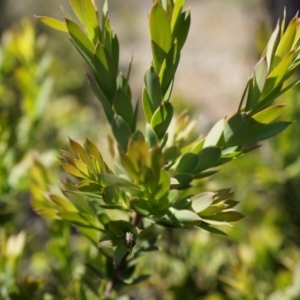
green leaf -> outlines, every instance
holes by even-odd
[[[94,181],[88,180],[84,180],[77,182],[75,185],[76,189],[77,189],[83,192],[93,193],[98,196],[99,190],[101,186],[100,185],[100,184]]]
[[[115,137],[118,143],[125,152],[127,151],[127,149],[128,143],[132,133],[129,126],[128,125],[121,116],[115,115],[111,123],[112,130]]]
[[[89,38],[93,41],[93,42],[95,46],[97,42],[99,38],[100,40],[100,31],[98,23],[98,15],[96,9],[93,4],[91,0],[85,0],[83,1],[82,2],[83,6],[82,10],[84,15],[84,25],[87,30]]]
[[[96,47],[95,54],[93,58],[93,63],[94,61],[95,66],[94,70],[97,81],[102,91],[108,100],[111,102],[116,90],[116,77],[114,62],[113,62],[111,57],[107,50],[99,42]]]
[[[64,32],[68,32],[68,31],[67,27],[65,23],[56,19],[44,16],[36,16],[38,19],[46,25],[54,29]]]
[[[115,185],[113,186],[122,188],[122,190],[125,190],[130,192],[134,194],[140,193],[140,191],[132,182],[127,179],[117,176],[116,176],[112,174],[102,173],[103,174],[99,174],[99,177],[103,179],[110,184]]]
[[[131,208],[139,214],[144,216],[148,216],[152,210],[151,205],[148,201],[144,200],[134,199],[130,201]]]
[[[83,5],[83,1],[81,0],[70,0],[70,4],[77,17],[82,24],[86,23],[85,22],[84,12]]]
[[[178,16],[176,24],[173,30],[172,31],[172,37],[174,41],[176,39],[178,44],[179,50],[181,50],[185,42],[189,31],[191,20],[190,12],[189,10],[182,13]]]
[[[205,192],[192,197],[192,199],[191,206],[194,212],[199,213],[204,210],[212,204],[214,200],[215,193],[211,192]]]
[[[282,59],[292,48],[294,42],[296,31],[296,30],[298,23],[298,18],[294,17],[289,24],[284,33],[280,41],[275,53],[274,61],[274,65],[276,66],[278,62],[282,60]]]
[[[104,187],[101,194],[102,194],[103,200],[106,204],[117,204],[119,199],[119,197],[116,189],[112,186],[107,186],[105,187]]]
[[[172,14],[171,23],[171,29],[173,33],[173,31],[175,26],[180,14],[181,14],[181,12],[185,2],[185,0],[179,0],[175,1],[175,3]]]
[[[127,78],[126,79],[122,73],[120,73],[117,78],[117,89],[122,89],[126,93],[129,98],[130,100],[131,98],[131,91]]]
[[[176,173],[173,177],[177,179],[177,181],[181,184],[187,184],[191,182],[194,178],[195,177],[191,174],[187,173]]]
[[[198,228],[210,233],[224,235],[222,236],[227,236],[227,234],[220,230],[210,226],[209,224],[206,224],[204,222],[200,223],[197,227],[196,225],[195,228]]]
[[[250,123],[249,131],[250,131],[257,127],[261,127],[263,125],[270,123],[280,116],[279,115],[282,113],[282,112],[285,105],[283,104],[279,105],[275,105],[267,108],[263,110],[252,116]]]
[[[90,159],[92,162],[92,157],[94,157],[96,161],[99,165],[100,170],[98,170],[98,168],[94,166],[95,170],[101,172],[110,172],[109,168],[107,166],[103,160],[103,159],[96,145],[87,138],[86,137],[84,144],[84,145],[86,149],[90,155]],[[95,162],[94,164],[96,164]]]
[[[74,160],[75,164],[75,165],[78,169],[82,173],[88,177],[90,177],[90,174],[88,166],[82,161],[77,159]]]
[[[102,230],[99,225],[100,225],[97,221],[97,220],[93,218],[88,215],[83,213],[73,212],[60,212],[56,214],[62,219],[73,223],[76,225],[81,226]]]
[[[250,110],[257,105],[260,96],[263,90],[267,77],[268,73],[268,69],[267,62],[265,57],[262,57],[255,67],[254,70],[252,78],[249,83],[248,90],[248,94],[246,106],[245,110],[248,111]]]
[[[79,26],[74,22],[72,20],[66,19],[66,25],[69,33],[74,43],[82,52],[86,56],[83,58],[88,59],[87,61],[90,65],[90,62],[93,58],[94,51],[94,47],[92,43]]]
[[[172,161],[178,158],[180,155],[181,154],[179,148],[176,146],[171,146],[169,147],[164,149],[163,156],[165,161]]]
[[[198,155],[199,161],[197,166],[195,170],[194,169],[194,174],[198,173],[210,168],[214,167],[217,163],[221,156],[221,149],[217,147],[212,146],[208,146],[210,147],[203,148]]]
[[[155,42],[151,41],[151,44],[153,56],[153,65],[158,74],[160,73],[161,68],[162,64],[166,57],[167,53],[164,52]]]
[[[268,124],[262,127],[260,127],[249,132],[241,139],[235,144],[239,145],[243,145],[243,144],[259,142],[259,141],[264,140],[276,135],[288,127],[292,122],[287,122],[281,121],[283,122],[276,122]]]
[[[201,218],[195,213],[189,210],[176,210],[172,208],[172,215],[176,220],[179,223],[186,226],[191,226],[199,224],[201,222]]]
[[[63,167],[65,171],[74,176],[80,178],[87,178],[87,176],[81,173],[77,168],[72,165],[65,163],[63,163],[62,166]]]
[[[47,218],[55,219],[56,218],[57,220],[57,215],[58,211],[57,209],[47,208],[39,208],[35,209],[36,212],[41,215]]]
[[[114,256],[113,258],[115,267],[116,266],[117,266],[125,255],[128,253],[128,250],[122,242],[121,244],[119,244],[116,248],[114,252]]]
[[[169,49],[170,49],[172,40],[171,39],[171,30],[169,20],[167,14],[159,3],[160,2],[156,2],[152,7],[149,17],[149,24],[150,34],[152,42],[152,48],[155,67],[156,70],[159,74],[160,68],[164,58],[164,54],[168,53]]]
[[[152,117],[151,122],[151,126],[154,130],[159,140],[162,139],[166,132],[172,119],[173,115],[173,108],[170,102],[164,102],[155,112]]]
[[[189,152],[184,154],[183,154],[179,160],[179,161],[175,170],[176,173],[190,173],[192,174],[195,169],[196,169],[199,162],[199,158],[197,154]]]
[[[226,120],[225,119],[221,119],[215,124],[209,132],[204,142],[203,148],[205,148],[209,146],[216,146],[218,143],[224,130],[225,124],[226,124]]]
[[[209,177],[217,173],[220,170],[212,170],[210,171],[203,171],[200,173],[198,173],[194,175],[194,179],[200,179],[204,178]],[[219,162],[215,165],[218,166]]]
[[[89,160],[84,148],[78,143],[70,138],[69,139],[69,145],[72,151],[78,158],[82,160],[88,165],[90,161]],[[74,158],[74,162],[75,164],[75,160]]]
[[[109,122],[113,119],[114,111],[113,113],[112,107],[110,103],[104,94],[101,89],[95,81],[96,80],[88,75],[88,78],[93,91],[96,96],[100,102],[103,108],[105,114]]]
[[[180,57],[180,53],[177,42],[175,42],[172,46],[166,57],[163,61],[159,75],[161,86],[161,92],[164,97],[164,101],[168,101],[170,97],[173,84],[174,80],[175,73],[177,69],[179,63]]]
[[[123,236],[126,232],[130,232],[134,234],[136,236],[138,236],[138,233],[136,227],[130,223],[126,221],[122,220],[119,220],[115,221],[111,221],[105,224],[105,230],[111,233],[117,237],[123,237]]]
[[[189,150],[192,152],[198,154],[203,148],[205,140],[204,138],[201,139],[193,143],[192,148]],[[185,146],[183,149],[180,150],[183,152],[185,151]],[[189,147],[188,150],[190,147],[190,145],[186,146]]]
[[[71,203],[73,202],[68,201],[68,200],[53,194],[51,194],[50,193],[49,198],[53,203],[62,208],[68,211],[73,211],[73,212],[77,211],[76,207]]]
[[[294,56],[294,51],[291,51],[284,56],[284,57],[268,76],[261,96],[260,97],[260,101],[257,108],[255,108],[256,112],[259,108],[267,106],[267,104],[264,99],[265,98],[277,87],[282,83],[287,71],[291,64]]]
[[[268,68],[269,72],[271,70],[271,66],[273,62],[273,60],[275,49],[276,42],[278,38],[280,28],[279,27],[279,22],[278,22],[275,29],[272,34],[268,42],[268,44],[266,50],[265,49],[266,55],[266,59],[268,64]]]
[[[208,218],[210,220],[224,222],[234,222],[239,220],[245,217],[244,216],[244,215],[236,211],[231,211],[227,210],[229,211],[225,211],[212,216],[209,216],[205,217],[205,222]]]
[[[170,185],[171,181],[171,180],[170,176],[168,172],[164,170],[161,170],[158,184],[159,188],[156,194],[155,193],[155,198],[158,199],[159,199],[165,195],[169,190]]]
[[[240,139],[247,131],[249,127],[250,120],[250,116],[248,114],[244,113],[239,113],[230,118],[226,124],[224,130],[224,139],[227,146],[234,145],[235,145],[236,141]]]
[[[150,99],[147,92],[146,88],[144,86],[142,94],[142,99],[143,111],[145,116],[148,123],[151,123],[151,119],[153,115],[152,107],[151,104]]]
[[[151,66],[146,72],[144,77],[144,81],[146,89],[147,95],[148,93],[148,98],[150,101],[150,106],[152,114],[155,112],[160,105],[162,100],[162,93],[160,84],[158,76],[154,68]]]
[[[152,128],[149,124],[146,124],[146,139],[148,143],[150,148],[152,148],[158,145],[158,139],[156,134]]]
[[[199,213],[199,215],[200,217],[204,217],[214,215],[223,211],[224,210],[230,208],[224,203],[219,203],[216,205],[212,205],[208,207]]]
[[[116,92],[113,99],[113,106],[115,111],[117,115],[121,116],[131,129],[131,133],[135,131],[135,121],[134,114],[130,98],[129,97],[125,92],[123,89],[119,88]]]

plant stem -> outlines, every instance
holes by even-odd
[[[125,268],[127,263],[127,258],[129,254],[129,252],[127,252],[116,267],[113,275],[110,281],[109,280],[107,284],[104,293],[105,297],[106,295],[107,297],[112,290],[117,281],[121,270]],[[135,226],[138,226],[139,223],[142,217],[142,216],[134,212],[134,213],[131,219],[131,224]]]

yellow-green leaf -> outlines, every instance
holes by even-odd
[[[65,23],[56,19],[44,16],[38,16],[36,17],[46,25],[54,29],[64,32],[68,32],[68,31],[67,27]]]

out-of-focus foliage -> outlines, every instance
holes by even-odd
[[[59,171],[56,158],[58,146],[62,145],[61,136],[72,135],[76,137],[83,136],[87,127],[77,128],[76,122],[87,120],[91,120],[93,109],[88,107],[83,110],[76,99],[67,95],[58,99],[54,99],[54,77],[59,78],[53,72],[56,61],[47,49],[46,39],[44,35],[37,36],[35,26],[27,20],[23,20],[8,31],[4,32],[1,39],[0,52],[0,299],[40,299],[44,297],[48,299],[61,299],[67,297],[79,297],[81,290],[88,289],[79,281],[85,269],[84,261],[93,264],[99,252],[90,253],[89,244],[80,236],[72,236],[69,224],[56,221],[45,223],[29,210],[29,188],[33,195],[37,184],[44,191],[48,190],[50,185],[58,184]],[[49,107],[49,99],[53,101]],[[70,277],[74,280],[70,285]]]

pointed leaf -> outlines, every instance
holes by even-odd
[[[172,119],[173,115],[173,108],[170,102],[165,102],[157,109],[152,117],[151,122],[151,126],[154,130],[159,140],[162,139],[166,132]]]
[[[276,42],[278,38],[280,28],[279,27],[279,22],[278,22],[276,27],[271,36],[268,43],[266,51],[266,59],[268,64],[268,68],[269,72],[271,70],[271,66],[273,62],[273,57],[274,55]]]
[[[151,205],[150,203],[144,200],[135,199],[130,201],[131,208],[139,214],[144,216],[148,216],[152,210]]]
[[[115,115],[113,119],[111,124],[113,133],[118,143],[126,153],[127,150],[128,142],[132,134],[129,126],[128,125],[121,116]]]
[[[276,51],[275,54],[274,60],[274,64],[277,65],[277,62],[281,61],[281,60],[292,48],[292,46],[294,42],[296,31],[297,26],[298,22],[298,18],[296,17],[294,17],[286,29],[280,41]]]
[[[97,221],[97,220],[93,218],[86,214],[75,212],[60,212],[56,214],[62,219],[73,223],[80,226],[83,226],[97,229],[102,230],[102,228],[100,228],[100,225]]]
[[[268,124],[275,120],[275,119],[279,117],[283,110],[285,105],[283,104],[279,105],[275,105],[267,108],[263,110],[252,116],[250,123],[249,131],[252,131],[254,128],[259,127],[265,124]]]
[[[151,148],[152,148],[158,145],[158,139],[156,134],[152,128],[149,124],[146,124],[146,139],[150,147]]]
[[[116,189],[112,186],[107,186],[103,188],[102,193],[103,201],[107,204],[117,204],[119,199],[119,197]]]
[[[199,159],[198,155],[194,153],[188,152],[181,156],[181,158],[180,158],[175,171],[177,172],[175,173],[190,173],[192,174],[193,172],[197,167],[199,160]]]
[[[206,224],[203,222],[194,228],[198,228],[210,233],[224,235],[222,236],[227,236],[227,234],[220,230],[210,226],[209,224]]]
[[[142,99],[143,111],[145,116],[148,123],[150,123],[154,112],[152,111],[152,107],[149,96],[148,95],[146,88],[144,86],[142,94]]]
[[[72,175],[76,177],[83,178],[87,178],[86,175],[85,175],[78,170],[77,168],[72,165],[65,163],[63,163],[62,166],[66,172],[67,172]]]
[[[73,41],[82,52],[91,60],[92,60],[94,51],[94,47],[92,43],[88,38],[80,27],[74,22],[72,20],[66,19],[66,25],[69,33]]]
[[[179,183],[183,184],[187,184],[191,182],[194,178],[195,177],[191,174],[187,173],[177,173],[172,177],[176,178]]]
[[[214,167],[217,163],[221,156],[221,149],[217,147],[210,146],[210,147],[203,148],[198,155],[199,159],[199,162],[195,170],[194,171],[195,174],[203,171],[210,168]]]
[[[104,94],[101,89],[97,84],[95,81],[96,80],[88,75],[89,81],[94,93],[100,102],[102,106],[106,116],[109,122],[112,120],[114,113],[112,109],[112,107],[109,101]]]
[[[44,16],[35,16],[46,25],[54,29],[64,32],[68,32],[68,31],[67,27],[65,23],[56,19]]]
[[[191,206],[194,212],[199,213],[204,210],[212,204],[214,200],[215,193],[211,192],[205,192],[192,197],[192,199]]]
[[[113,256],[114,264],[116,267],[128,252],[128,250],[122,242],[121,244],[119,244],[116,248],[114,252],[114,258]]]
[[[218,121],[212,128],[205,139],[204,143],[203,148],[205,148],[209,146],[216,146],[218,143],[220,139],[224,129],[226,120],[224,119],[222,119]]]
[[[268,73],[268,69],[267,62],[265,57],[262,57],[255,67],[254,70],[252,78],[249,83],[249,85],[247,101],[245,110],[248,111],[255,107],[259,100],[259,98],[263,90],[267,77]]]
[[[276,135],[288,127],[291,123],[292,122],[287,122],[281,121],[283,122],[277,122],[271,123],[247,133],[243,138],[236,143],[238,145],[243,145],[243,144],[259,142],[259,141],[264,140]]]
[[[224,131],[224,139],[227,146],[234,145],[236,141],[240,139],[247,131],[249,126],[250,120],[250,116],[247,114],[243,113],[239,113],[230,118],[225,126]]]
[[[69,145],[73,153],[80,159],[84,161],[87,165],[89,164],[89,160],[84,148],[78,143],[70,138],[69,139]],[[74,161],[75,163],[75,160]]]
[[[144,81],[146,89],[147,95],[148,93],[148,98],[150,101],[150,105],[152,113],[153,114],[160,105],[162,100],[162,95],[161,88],[158,76],[154,68],[151,66],[146,72],[144,77]]]
[[[71,203],[73,202],[68,201],[68,200],[53,194],[50,194],[49,197],[52,202],[64,209],[68,211],[73,211],[73,212],[77,211],[76,207]]]
[[[168,101],[170,97],[173,84],[174,80],[175,73],[177,69],[179,63],[180,57],[180,51],[178,48],[178,43],[176,42],[175,41],[163,62],[161,68],[159,75],[161,86],[161,92],[164,97],[164,101]]]
[[[167,14],[159,2],[156,2],[152,7],[149,17],[149,26],[151,39],[158,49],[159,49],[165,53],[169,53],[168,52],[171,46],[171,30],[169,20]],[[157,60],[156,68],[155,69],[159,72],[162,61],[160,57],[159,58],[154,48],[153,55],[154,59]]]
[[[195,213],[189,210],[178,210],[173,213],[173,217],[181,224],[188,226],[196,225],[200,223],[201,222],[201,218]]]
[[[98,24],[98,15],[96,9],[93,4],[91,0],[84,0],[86,1],[82,1],[83,7],[82,12],[83,10],[84,18],[84,25],[87,30],[89,38],[93,41],[94,45],[96,44],[98,39],[100,39],[100,32]]]
[[[121,116],[128,125],[133,133],[135,130],[135,121],[134,114],[130,98],[129,97],[125,92],[123,89],[119,88],[116,92],[113,99],[113,106],[115,111],[117,115]]]
[[[236,211],[229,211],[229,210],[217,214],[213,216],[205,217],[205,221],[207,219],[215,221],[228,222],[234,222],[239,220],[245,217],[244,216],[244,215]]]
[[[99,42],[96,47],[95,54],[93,58],[93,61],[95,65],[95,75],[100,86],[102,91],[108,100],[111,102],[113,97],[116,90],[116,76],[114,62],[113,62],[111,57],[106,48],[104,48]]]
[[[189,10],[184,12],[183,12],[178,16],[176,24],[172,32],[172,37],[174,41],[176,39],[180,50],[181,50],[186,40],[190,27],[191,19],[190,12]]]
[[[85,20],[84,13],[83,4],[82,0],[70,0],[70,4],[77,17],[82,24],[86,23],[85,22]]]

